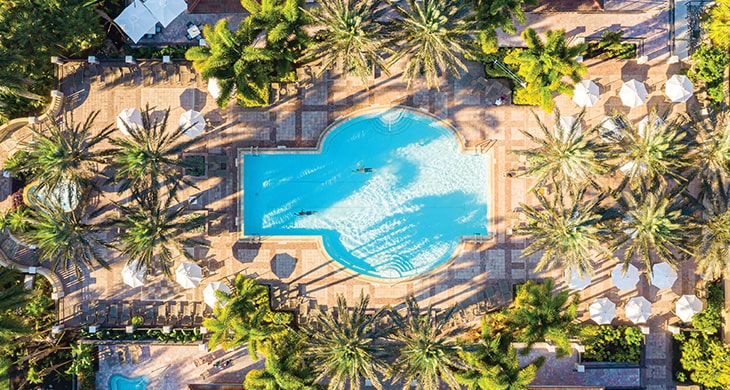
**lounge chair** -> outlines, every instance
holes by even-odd
[[[106,322],[109,311],[109,307],[108,302],[104,301],[103,301],[98,304],[98,306],[96,310],[96,315],[94,321],[95,324],[102,324]]]
[[[121,319],[121,324],[126,325],[130,325],[131,321],[131,306],[130,302],[124,301],[126,302],[122,302],[122,309],[121,316],[120,321]]]
[[[117,302],[112,302],[111,306],[109,308],[109,312],[108,321],[109,325],[114,326],[118,325],[119,319],[119,306]]]
[[[144,325],[147,326],[153,326],[155,318],[155,309],[154,304],[149,304],[145,306],[144,313]]]
[[[164,302],[162,305],[158,306],[158,313],[156,325],[163,325],[168,323],[168,310],[167,312],[168,303]]]

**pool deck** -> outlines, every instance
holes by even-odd
[[[263,283],[272,285],[276,304],[310,311],[315,305],[334,306],[338,294],[344,294],[351,303],[361,293],[370,294],[373,305],[400,305],[408,294],[416,297],[422,306],[433,305],[442,309],[457,304],[468,307],[463,316],[475,318],[469,305],[498,293],[506,303],[513,285],[531,279],[555,277],[559,288],[566,288],[560,269],[536,274],[532,270],[538,258],[520,258],[526,240],[508,234],[520,221],[520,215],[513,210],[529,200],[527,192],[531,185],[530,179],[508,178],[504,173],[524,166],[525,161],[509,151],[529,146],[519,129],[535,130],[536,122],[529,107],[507,104],[495,106],[495,99],[510,92],[502,80],[485,80],[483,70],[477,63],[469,63],[469,73],[461,79],[444,78],[439,89],[428,90],[419,79],[408,89],[400,77],[404,64],[394,65],[390,77],[384,74],[371,80],[366,90],[357,78],[331,71],[323,80],[312,80],[300,89],[288,84],[274,90],[275,103],[264,109],[245,109],[232,104],[225,111],[217,108],[200,76],[194,77],[181,62],[170,79],[155,73],[161,63],[141,61],[127,79],[124,71],[111,70],[104,85],[95,76],[87,77],[82,62],[69,62],[61,68],[62,86],[77,119],[99,110],[96,126],[111,124],[123,108],[151,106],[155,110],[171,108],[170,117],[173,124],[185,110],[194,109],[203,113],[210,125],[192,153],[213,156],[226,163],[209,169],[207,176],[196,180],[198,189],[186,188],[181,199],[194,195],[200,196],[192,208],[208,213],[208,248],[191,248],[195,256],[210,272],[197,288],[185,290],[160,275],[153,275],[146,286],[132,289],[124,285],[120,273],[125,260],[110,252],[107,256],[113,270],[93,270],[80,281],[71,274],[62,274],[67,295],[59,301],[59,318],[69,326],[80,325],[80,304],[94,300],[122,300],[203,302],[203,289],[212,281],[229,280],[242,272],[256,277]],[[492,213],[494,240],[467,244],[463,253],[450,263],[419,279],[394,283],[366,280],[340,270],[338,265],[327,262],[317,242],[271,242],[264,238],[249,242],[241,241],[236,221],[239,184],[235,162],[238,150],[259,147],[312,147],[323,130],[335,119],[373,106],[404,105],[425,110],[453,124],[470,146],[489,145],[494,156],[493,195],[488,204]],[[600,85],[602,94],[596,105],[586,110],[586,124],[597,125],[606,114],[614,110],[626,112],[633,121],[646,115],[650,107],[657,106],[660,111],[685,112],[688,105],[698,105],[694,98],[685,104],[669,104],[663,94],[663,83],[683,65],[667,64],[665,52],[642,65],[633,60],[587,60],[588,76]],[[617,260],[599,264],[592,284],[581,292],[580,319],[588,320],[588,305],[597,297],[608,296],[618,305],[618,316],[613,324],[626,323],[622,305],[630,296],[643,295],[653,303],[654,314],[648,324],[646,369],[642,371],[642,384],[649,390],[667,389],[671,387],[670,339],[665,326],[672,318],[673,301],[682,294],[694,294],[697,278],[692,263],[682,264],[675,287],[660,291],[648,285],[644,276],[636,289],[621,294],[611,285],[610,272]],[[622,106],[617,94],[622,82],[633,78],[645,81],[650,93],[647,104],[631,110]],[[21,129],[0,145],[0,160],[16,150],[18,143],[29,139],[29,131]],[[580,110],[568,97],[559,96],[555,103],[563,115],[576,115]],[[3,207],[9,207],[8,180],[3,178]],[[535,115],[550,126],[553,117],[537,109]],[[192,350],[184,356],[202,356],[203,352]]]

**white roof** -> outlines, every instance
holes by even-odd
[[[187,10],[187,3],[183,0],[145,0],[144,5],[157,20],[166,28],[174,19]]]
[[[158,19],[138,0],[134,0],[130,5],[126,7],[118,17],[114,21],[129,37],[135,44],[146,34],[152,29],[154,29]]]

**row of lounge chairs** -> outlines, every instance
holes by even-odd
[[[112,62],[68,64],[66,73],[77,90],[88,84],[136,86],[140,85],[171,84],[188,85],[197,83],[197,73],[190,62],[184,61],[178,61],[167,63],[160,61],[145,61],[134,65],[119,61]]]
[[[102,361],[105,361],[112,366],[129,363],[136,364],[151,359],[150,347],[148,345],[130,344],[119,344],[117,345],[101,345],[99,351],[99,355]]]
[[[202,302],[190,302],[186,301],[176,302],[134,301],[100,301],[91,301],[88,307],[79,307],[83,325],[98,325],[104,327],[118,327],[130,325],[133,316],[141,316],[144,320],[142,327],[150,327],[171,326],[184,327],[199,326],[202,322],[204,317],[212,315],[210,308]]]

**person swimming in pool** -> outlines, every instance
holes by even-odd
[[[312,215],[317,213],[316,211],[308,210],[309,211],[302,210],[295,214],[298,216],[307,216]]]
[[[352,171],[355,172],[373,172],[374,170],[374,168],[364,167],[360,167],[355,170]]]

